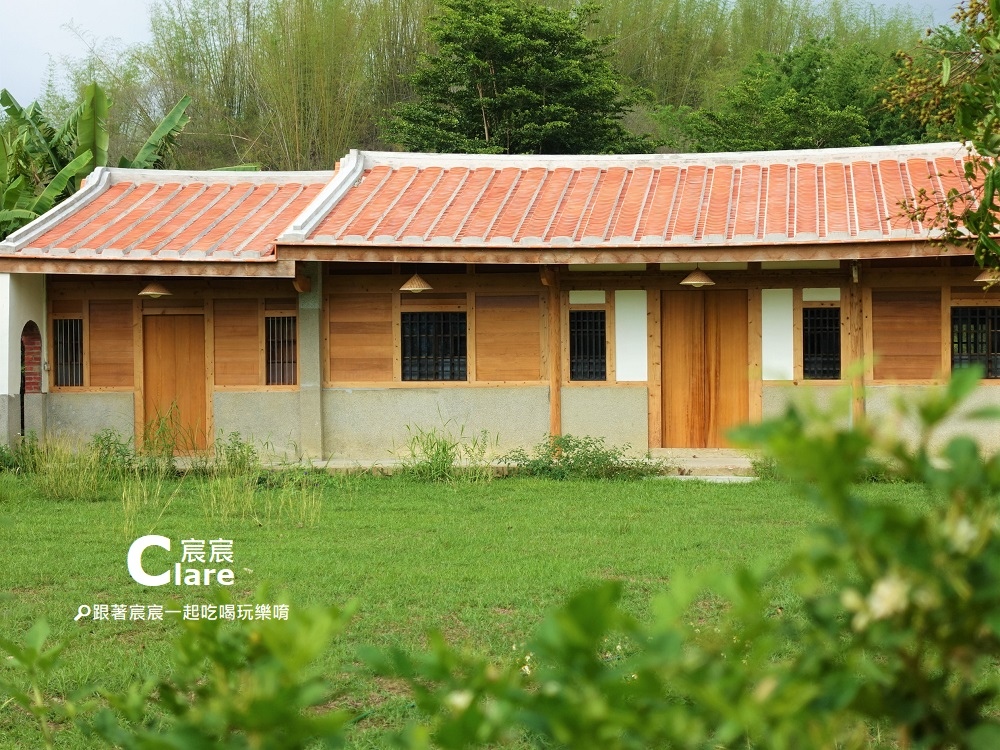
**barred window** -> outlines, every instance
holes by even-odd
[[[802,333],[803,339],[803,375],[805,379],[839,379],[841,375],[841,331],[839,307],[820,307],[816,308],[804,308]]]
[[[401,316],[402,332],[401,378],[405,381],[467,381],[467,312],[402,312]]]
[[[297,351],[296,318],[293,314],[281,316],[265,316],[266,378],[266,385],[295,385],[297,381]]]
[[[984,369],[986,378],[1000,378],[1000,307],[953,307],[951,315],[952,369],[975,365],[979,365]]]
[[[83,369],[83,319],[57,319],[53,321],[55,369],[55,385],[60,386],[84,386]]]
[[[606,381],[606,310],[574,310],[569,311],[570,374],[570,381]]]

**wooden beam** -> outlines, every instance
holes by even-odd
[[[797,261],[934,257],[972,254],[960,247],[942,248],[924,240],[878,240],[869,242],[787,243],[781,244],[702,244],[683,246],[663,246],[609,242],[594,246],[573,246],[559,248],[542,245],[506,246],[487,245],[417,246],[366,246],[306,244],[278,245],[276,251],[279,261],[308,260],[335,262],[362,262],[561,265],[566,264],[601,264],[723,262]]]
[[[51,259],[25,258],[14,256],[0,256],[0,273],[34,273],[80,275],[123,276],[219,277],[278,277],[291,279],[295,277],[295,264],[291,261],[193,261],[91,260],[76,258],[55,260]]]

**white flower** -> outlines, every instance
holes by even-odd
[[[908,604],[909,584],[895,574],[891,574],[876,582],[867,598],[867,602],[870,614],[873,619],[884,619],[905,610]]]
[[[458,713],[464,712],[472,703],[474,696],[472,692],[468,690],[454,691],[446,696],[444,702],[453,712]]]
[[[520,671],[526,675],[530,675],[531,673],[531,667],[527,664],[525,664],[521,669]]]
[[[978,531],[975,526],[966,516],[961,516],[954,524],[950,525],[948,533],[949,540],[954,550],[960,554],[967,554],[978,537]]]

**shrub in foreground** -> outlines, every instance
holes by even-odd
[[[581,748],[893,748],[897,749],[1000,748],[1000,677],[995,666],[1000,658],[1000,456],[984,458],[972,438],[954,437],[937,457],[928,448],[933,432],[975,385],[975,373],[963,372],[945,390],[904,408],[925,427],[915,448],[864,423],[848,429],[829,417],[795,405],[780,419],[742,430],[741,438],[773,455],[793,490],[824,508],[829,518],[781,570],[768,574],[745,570],[701,580],[672,579],[670,594],[654,603],[651,623],[639,623],[619,606],[620,587],[612,582],[578,595],[542,625],[519,662],[503,665],[453,649],[437,637],[429,654],[413,657],[401,650],[367,656],[379,671],[406,679],[430,720],[401,733],[402,746],[461,748],[521,741],[528,736],[536,745]],[[873,450],[892,462],[904,479],[918,483],[937,499],[929,511],[917,512],[901,496],[896,503],[868,503],[857,494],[858,483],[865,478]],[[692,623],[692,608],[709,590],[724,600],[724,616],[716,629]],[[794,586],[802,607],[792,616],[762,597],[774,583]],[[972,416],[998,418],[992,411]]]

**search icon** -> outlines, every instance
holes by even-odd
[[[92,611],[89,605],[84,604],[78,608],[78,612],[73,621],[78,621],[83,618],[91,615]]]

